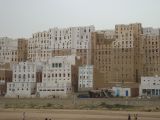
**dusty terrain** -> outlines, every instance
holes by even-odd
[[[128,113],[129,115],[130,113],[132,117],[132,119],[134,114],[138,113],[138,120],[160,120],[160,112],[137,112],[121,111],[117,111],[99,110],[68,110],[50,109],[0,109],[0,120],[22,120],[23,116],[23,112],[25,112],[25,120],[45,120],[46,117],[51,118],[51,120],[127,120]]]
[[[160,99],[152,99],[148,100],[144,99],[144,100],[125,98],[102,99],[70,99],[37,99],[39,98],[31,99],[18,99],[0,98],[0,120],[22,120],[24,111],[25,113],[25,120],[45,120],[45,118],[49,118],[52,120],[127,120],[128,114],[131,114],[133,120],[133,116],[134,114],[138,114],[138,120],[160,120]]]

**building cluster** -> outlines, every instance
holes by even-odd
[[[79,91],[87,91],[107,88],[113,90],[115,96],[137,96],[139,95],[160,96],[160,77],[157,76],[160,75],[160,29],[148,28],[143,28],[140,22],[127,25],[123,24],[115,25],[115,30],[104,30],[96,31],[94,26],[77,27],[63,28],[64,29],[56,28],[50,29],[46,31],[35,33],[28,39],[20,38],[22,39],[13,39],[6,37],[0,37],[0,95],[4,95],[7,97],[54,97],[52,98],[61,97],[67,97]]]

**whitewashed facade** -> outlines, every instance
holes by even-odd
[[[17,61],[17,57],[18,51],[17,53],[18,47],[18,40],[16,40],[6,37],[0,37],[0,62],[6,63],[11,62],[16,62]]]
[[[112,87],[112,89],[114,92],[114,96],[117,97],[121,97],[119,96],[126,97],[131,97],[131,88],[124,87],[118,86],[114,86],[116,87]]]
[[[76,61],[76,56],[72,55],[73,56],[56,56],[50,59],[49,59],[48,63],[44,66],[42,74],[42,83],[37,83],[37,96],[42,97],[66,97],[70,94],[71,94],[73,90],[72,85],[72,69],[72,65],[75,65]]]
[[[80,66],[79,69],[78,86],[78,90],[80,91],[91,90],[93,89],[93,65],[86,65],[84,66]]]
[[[52,51],[61,50],[70,50],[70,54],[76,54],[77,50],[77,49],[81,49],[86,50],[91,48],[91,32],[94,32],[95,28],[91,24],[91,26],[80,27],[76,27],[62,28],[63,29],[58,28],[54,28],[47,30],[49,31],[40,32],[33,34],[32,38],[29,39],[28,44],[28,59],[32,60],[33,61],[46,61],[52,57]]]
[[[71,49],[73,54],[74,52],[75,54],[76,49],[89,49],[90,47],[91,33],[92,32],[94,32],[94,26],[88,26],[84,27],[73,27],[60,29],[56,28],[50,29],[49,32],[52,40],[51,42],[52,48],[56,50],[57,49]]]
[[[147,28],[143,28],[143,34],[146,35],[146,34],[151,35],[160,35],[160,28],[158,28],[146,27]]]
[[[39,72],[43,69],[42,68],[41,66],[36,64],[37,63],[25,62],[21,62],[18,64],[14,64],[13,67],[13,74],[12,78],[13,76],[12,82],[8,82],[7,85],[7,90],[6,97],[32,97],[30,96],[35,95],[36,91],[37,72]]]
[[[36,61],[39,62],[39,61],[42,62],[47,61],[50,57],[51,59],[51,40],[48,32],[46,31],[42,32],[34,33],[32,37],[32,39],[31,37],[28,41],[28,59],[29,59],[34,62]]]
[[[143,95],[152,97],[153,96],[160,96],[160,77],[158,76],[153,77],[155,76],[153,76],[149,76],[151,77],[141,77],[141,83],[139,89],[139,95],[142,96],[143,96]]]

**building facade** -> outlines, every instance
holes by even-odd
[[[145,34],[147,35],[141,35],[140,49],[141,59],[142,71],[143,71],[141,75],[144,76],[151,76],[160,75],[160,55],[159,57],[160,53],[160,37],[157,35],[149,34]]]
[[[126,97],[131,97],[131,88],[129,88],[118,86],[114,86],[116,87],[112,87],[112,89],[114,92],[114,96],[117,97],[121,97],[119,96]]]
[[[96,79],[97,83],[102,82],[99,86],[99,87],[103,88],[115,86],[117,84],[124,84],[129,87],[135,85],[135,86],[139,85],[137,84],[140,80],[141,72],[141,68],[139,61],[140,61],[140,57],[139,53],[140,49],[140,36],[142,33],[142,28],[140,23],[134,23],[136,24],[122,25],[116,25],[115,27],[115,31],[111,30],[107,31],[96,32],[92,34],[92,56],[93,60],[92,62],[96,69],[98,69],[103,76],[102,81],[97,80]]]
[[[12,82],[8,82],[7,85],[7,90],[6,97],[31,97],[35,95],[36,93],[36,83],[37,81],[41,81],[39,75],[41,73],[42,67],[36,63],[26,62],[21,62],[17,64],[14,64],[12,69],[13,71],[12,80],[13,80]]]
[[[95,76],[98,76],[96,80],[94,77],[94,88],[105,88],[108,83],[108,82],[111,78],[111,69],[112,65],[111,61],[112,55],[112,43],[115,39],[114,36],[114,32],[113,30],[109,30],[109,32],[107,31],[100,31],[92,33],[92,55],[91,53],[92,59],[92,63],[94,66],[94,71],[96,71],[98,72],[95,72]]]
[[[121,83],[125,84],[129,86],[139,82],[140,81],[141,71],[141,67],[139,63],[140,59],[139,51],[140,47],[139,44],[140,40],[140,36],[142,33],[142,27],[140,23],[134,23],[136,24],[122,25],[116,25],[115,28],[115,34],[116,38],[113,44],[112,55],[113,53],[112,62],[112,80],[110,81],[115,81],[112,83]]]
[[[149,34],[147,35],[159,35],[160,37],[160,28],[155,28],[157,29],[150,27],[147,27],[143,28],[143,34],[145,35]]]
[[[42,76],[42,81],[41,83],[37,83],[37,96],[42,97],[66,97],[70,95],[72,93],[77,91],[78,83],[78,65],[79,58],[73,55],[71,56],[56,56],[50,59],[49,60],[46,64],[43,69]]]
[[[5,37],[0,37],[0,65],[7,63],[13,64],[13,81],[9,86],[11,86],[6,90],[13,90],[8,94],[16,93],[15,96],[20,96],[21,91],[28,90],[25,94],[29,96],[33,94],[44,97],[49,96],[59,96],[63,93],[65,97],[66,96],[74,91],[77,91],[77,88],[82,89],[86,88],[90,89],[105,88],[111,88],[118,85],[126,86],[126,88],[137,88],[141,80],[141,76],[151,76],[160,75],[160,29],[148,28],[142,28],[141,23],[128,24],[128,25],[123,24],[115,25],[115,30],[107,30],[95,31],[94,26],[75,27],[63,28],[54,28],[47,31],[39,32],[33,34],[29,40],[23,39],[13,39]],[[21,71],[25,71],[19,68],[27,68],[26,70],[33,69],[29,64],[33,64],[33,68],[39,62],[45,63],[43,73],[41,76],[41,72],[34,71],[36,75],[33,75],[36,80],[30,81],[31,77],[33,73],[23,72]],[[10,77],[4,77],[11,73],[4,70],[2,70],[0,76],[3,91],[2,94],[5,92],[4,81],[11,81]],[[79,68],[79,79],[78,76],[78,65],[84,65]],[[93,77],[92,82],[86,79]],[[88,68],[90,72],[90,76],[87,76]],[[69,73],[63,73],[63,72],[70,69]],[[24,61],[28,61],[26,60],[34,62],[32,63]],[[16,63],[20,62],[25,62],[23,63],[16,64]],[[38,82],[37,87],[36,86],[35,82]],[[76,56],[80,57],[79,61]],[[14,66],[22,66],[18,68]],[[68,78],[67,74],[71,75]],[[14,70],[18,71],[20,72],[14,72]]]
[[[93,73],[94,70],[93,65],[84,65],[86,66],[81,66],[79,67],[78,82],[78,91],[86,91],[94,89],[93,88],[93,78],[94,76],[93,75],[94,71]]]
[[[12,82],[12,71],[10,67],[10,64],[8,63],[1,63],[0,66],[0,96],[4,96],[6,94],[7,88],[7,82]]]
[[[141,77],[141,82],[139,91],[139,95],[141,96],[145,95],[146,96],[155,97],[156,96],[160,96],[160,77],[158,76],[152,77],[154,76],[148,76],[146,77]]]
[[[1,37],[0,40],[0,62],[9,63],[17,63],[18,61],[17,54],[18,56],[18,41],[7,37]]]
[[[73,55],[81,56],[82,60],[83,63],[85,64],[90,61],[91,57],[90,59],[91,49],[90,51],[91,45],[91,32],[95,31],[94,30],[94,26],[87,26],[83,27],[72,27],[60,29],[61,28],[54,28],[47,30],[49,31],[40,32],[33,34],[32,38],[30,40],[29,38],[28,47],[28,59],[30,59],[33,61],[45,61],[50,58],[55,56],[70,55],[75,54]]]
[[[17,59],[18,57],[18,62],[23,62],[27,61],[27,58],[28,54],[27,56],[28,52],[28,40],[23,38],[19,39],[18,40],[18,55]]]
[[[48,32],[47,31],[43,31],[45,32],[41,32],[35,33],[31,36],[33,37],[29,39],[28,42],[28,60],[31,60],[33,62],[44,62],[48,60],[50,57],[51,59],[51,40]]]

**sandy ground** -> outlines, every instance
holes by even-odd
[[[96,110],[69,110],[45,109],[38,110],[34,109],[0,109],[0,120],[22,120],[23,116],[23,112],[25,112],[25,120],[45,120],[46,117],[51,118],[51,120],[127,120],[128,113],[129,114],[131,114],[132,118],[133,118],[133,115],[138,113],[138,120],[160,120],[160,112],[138,112],[120,111],[114,111]],[[133,120],[135,119],[131,119]]]

